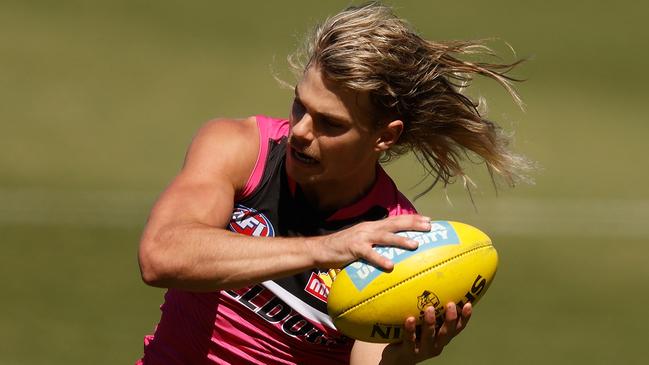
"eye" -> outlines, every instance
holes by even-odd
[[[345,133],[349,129],[348,126],[337,120],[328,118],[323,116],[317,119],[317,123],[319,127],[325,134],[332,135],[339,135]]]
[[[328,127],[335,128],[341,128],[344,126],[338,122],[335,121],[328,118],[323,117],[322,119],[321,117],[321,122]]]

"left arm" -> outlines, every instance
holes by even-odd
[[[420,338],[416,334],[416,321],[414,317],[410,317],[405,320],[405,330],[403,341],[388,345],[356,341],[351,352],[350,365],[385,365],[396,364],[401,365],[414,364],[439,355],[452,338],[461,332],[466,326],[471,316],[472,307],[469,302],[463,307],[459,316],[455,303],[448,303],[446,309],[445,320],[441,327],[436,332],[435,321],[435,312],[433,307],[426,308]]]

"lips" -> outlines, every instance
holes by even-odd
[[[316,164],[319,162],[318,160],[305,153],[297,151],[296,149],[291,147],[291,154],[293,158],[302,163],[305,164],[311,165]]]

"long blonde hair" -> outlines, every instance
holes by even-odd
[[[506,89],[516,103],[522,107],[522,102],[512,85],[517,80],[507,75],[520,61],[508,64],[475,62],[459,59],[463,56],[494,56],[493,52],[480,41],[454,41],[436,42],[423,39],[403,20],[397,17],[389,7],[373,2],[362,6],[349,8],[327,19],[313,31],[302,49],[289,57],[289,62],[297,72],[303,72],[312,65],[317,64],[327,78],[351,90],[369,93],[375,112],[377,127],[396,118],[404,122],[404,130],[396,145],[384,155],[382,162],[412,151],[434,181],[421,195],[427,192],[438,182],[448,185],[458,176],[468,180],[460,161],[477,156],[486,166],[493,179],[495,174],[512,186],[530,165],[525,158],[509,150],[510,137],[495,123],[486,119],[479,110],[479,103],[466,96],[463,92],[477,74],[492,79]]]

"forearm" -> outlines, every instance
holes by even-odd
[[[355,341],[350,360],[350,365],[404,365],[417,364],[412,353],[401,353],[397,347],[379,343],[370,343],[359,341]]]
[[[318,238],[306,238],[252,237],[198,223],[187,223],[162,228],[153,234],[144,234],[140,249],[140,264],[144,281],[153,286],[203,291],[211,291],[232,288],[237,288],[275,278],[288,276],[316,266],[313,247]]]

